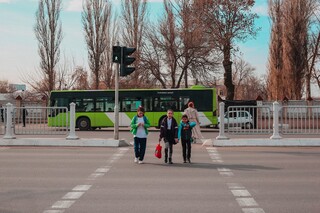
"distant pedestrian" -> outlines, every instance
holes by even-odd
[[[28,112],[26,108],[24,107],[26,106],[23,106],[22,113],[23,127],[27,126],[26,125],[26,117],[28,116]]]
[[[163,138],[164,139],[165,147],[165,155],[164,162],[166,163],[173,164],[172,160],[173,146],[173,145],[178,143],[178,126],[176,121],[174,117],[173,119],[173,110],[169,109],[168,111],[167,109],[167,116],[162,120],[160,128],[160,133],[159,140],[160,142]]]
[[[188,162],[191,163],[191,149],[192,131],[193,127],[197,126],[195,122],[191,122],[188,120],[188,116],[185,114],[184,113],[180,122],[178,130],[178,137],[179,141],[181,138],[182,152],[184,163]]]
[[[145,111],[143,107],[139,107],[137,111],[137,115],[133,117],[132,121],[131,122],[131,131],[134,136],[134,149],[135,155],[134,162],[136,163],[143,164],[144,156],[145,156],[146,146],[147,141],[148,129],[146,129],[150,127],[150,123],[147,117],[144,115]]]
[[[202,139],[203,137],[201,133],[200,126],[200,122],[198,112],[195,108],[193,102],[189,102],[188,104],[188,108],[184,110],[184,114],[186,114],[187,115],[190,122],[195,122],[196,124],[196,125],[192,130],[192,137],[193,143],[196,143],[197,139]]]

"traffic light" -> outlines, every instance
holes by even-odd
[[[135,58],[134,57],[130,57],[130,55],[136,51],[136,48],[125,47],[121,47],[121,55],[120,72],[120,76],[126,76],[131,74],[135,69],[134,67],[128,67],[128,65],[131,65],[135,60]]]
[[[113,46],[113,52],[112,61],[116,63],[119,63],[120,65],[121,61],[121,53],[122,47],[118,46]]]

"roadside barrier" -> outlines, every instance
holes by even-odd
[[[65,107],[14,107],[9,103],[5,106],[6,118],[4,128],[5,134],[3,138],[8,139],[14,139],[16,135],[67,135],[66,139],[78,139],[75,133],[75,104],[73,103],[70,104],[70,111]],[[48,117],[50,117],[50,120],[56,124],[62,124],[59,126],[51,126],[48,122]],[[58,114],[64,112],[65,116],[57,116]]]

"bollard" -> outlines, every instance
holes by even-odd
[[[279,104],[278,102],[274,102],[273,105],[273,135],[269,138],[272,139],[279,139],[283,138],[279,135],[279,107],[280,109]]]
[[[14,129],[13,122],[13,105],[10,103],[9,102],[6,106],[6,132],[3,138],[6,139],[14,139],[16,138],[13,133],[13,127]]]
[[[222,101],[219,105],[219,113],[220,121],[219,126],[220,124],[219,129],[219,135],[215,138],[218,140],[224,140],[229,139],[226,135],[225,137],[225,132],[224,115],[225,103],[223,102]]]
[[[70,129],[69,134],[66,139],[69,140],[75,140],[80,138],[75,134],[75,108],[76,104],[72,102],[71,104],[70,102]]]

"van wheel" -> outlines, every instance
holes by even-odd
[[[85,131],[90,129],[90,120],[88,118],[82,117],[83,118],[79,118],[77,122],[77,127],[80,129],[78,130]]]

